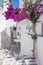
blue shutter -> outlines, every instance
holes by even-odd
[[[19,8],[19,0],[12,0],[13,7],[16,9],[17,8]]]

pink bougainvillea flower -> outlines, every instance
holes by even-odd
[[[7,12],[6,10],[4,17],[5,15],[6,19],[13,19],[15,22],[18,21],[22,20],[28,17],[28,15],[25,8],[19,9],[21,8],[18,8],[14,9],[12,5],[8,8],[7,7]],[[21,13],[20,14],[20,12],[21,12]]]
[[[25,7],[23,8],[18,8],[14,9],[12,3],[7,9],[7,11],[5,11],[5,15],[4,15],[8,21],[8,19],[12,19],[16,22],[18,22],[27,18],[27,19],[31,19],[30,20],[35,22],[33,23],[36,23],[38,19],[43,12],[43,4],[40,4],[41,0],[40,0],[38,4],[37,1],[35,4],[31,4],[31,6],[28,5],[28,7],[26,8],[27,5],[25,5]],[[25,3],[27,4],[29,3]]]

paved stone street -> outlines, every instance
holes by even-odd
[[[24,64],[28,65],[29,61],[28,59],[24,61],[25,60],[20,58],[18,57],[17,59],[17,55],[15,53],[9,54],[12,52],[6,49],[2,49],[4,50],[0,50],[0,65],[26,65]],[[23,62],[21,61],[23,60]],[[13,54],[13,55],[12,56],[12,54]]]
[[[0,65],[31,65],[34,64],[34,65],[37,65],[36,60],[34,61],[34,59],[32,59],[28,56],[27,55],[20,55],[19,56],[17,54],[16,55],[14,51],[11,53],[11,51],[7,49],[2,49],[2,50],[0,50]],[[31,61],[32,61],[32,62]],[[33,62],[34,61],[34,62]]]

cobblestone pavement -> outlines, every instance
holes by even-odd
[[[18,56],[18,59],[16,54],[15,56],[15,53],[9,54],[12,52],[6,49],[2,49],[1,51],[0,49],[0,65],[25,65],[25,62],[22,58],[21,60]],[[30,60],[26,60],[26,63],[30,62],[28,61]],[[21,61],[23,60],[23,62]]]
[[[32,61],[32,59],[29,59],[31,58],[25,55],[21,56],[16,55],[15,52],[10,53],[12,52],[7,49],[3,49],[1,50],[0,51],[0,65],[33,65],[31,64],[32,62],[31,63],[28,61]],[[35,63],[35,65],[36,65],[36,64]]]

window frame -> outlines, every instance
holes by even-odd
[[[19,0],[17,1],[17,5],[16,2],[15,3],[16,5],[14,5],[14,2],[12,0],[9,0],[10,3],[13,3],[14,6],[13,7],[16,9],[16,8],[19,8]],[[15,1],[16,1],[16,0]]]

